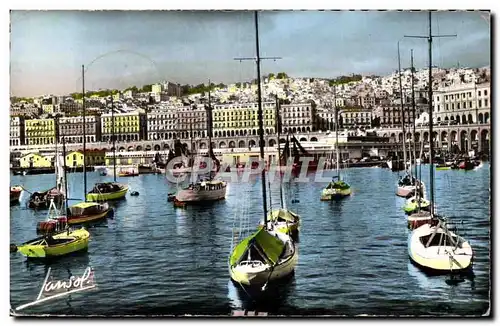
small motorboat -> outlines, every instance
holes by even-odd
[[[89,232],[83,228],[75,230],[67,230],[49,235],[45,235],[29,241],[19,246],[16,246],[17,251],[29,259],[46,259],[59,257],[69,255],[81,251],[87,250],[90,236]]]
[[[139,196],[139,192],[137,191],[133,191],[129,194],[132,196]]]

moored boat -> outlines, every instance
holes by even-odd
[[[338,199],[340,199],[348,196],[351,195],[351,190],[350,185],[345,182],[341,180],[333,180],[337,177],[334,177],[333,179],[322,192],[321,196],[321,200],[324,201],[328,201]]]
[[[128,185],[123,184],[114,182],[107,182],[105,183],[97,183],[92,190],[88,193],[86,197],[87,201],[98,202],[112,200],[117,200],[121,199],[125,197],[128,190]]]
[[[178,201],[185,202],[197,202],[214,201],[224,199],[226,195],[227,183],[223,181],[217,180],[209,180],[207,181],[200,181],[194,184],[191,184],[187,187],[181,190],[179,190],[175,197]]]
[[[33,192],[28,201],[28,207],[34,209],[45,209],[49,208],[51,200],[53,200],[56,206],[60,207],[64,201],[64,196],[63,192],[55,187],[48,190],[40,192]]]
[[[68,255],[82,251],[87,250],[90,236],[89,232],[83,228],[72,231],[67,230],[53,234],[40,237],[34,239],[17,246],[16,250],[29,259],[46,259],[55,258]]]
[[[291,235],[297,234],[300,228],[300,216],[290,210],[281,208],[270,211],[267,221],[269,229],[273,229],[279,232]],[[260,227],[264,227],[264,222],[261,220]]]
[[[472,266],[473,256],[473,252],[469,243],[463,238],[448,230],[445,224],[440,220],[437,225],[425,224],[417,228],[409,235],[408,246],[408,251],[410,259],[420,267],[426,270],[434,272],[454,272],[466,270]]]
[[[432,216],[428,210],[422,210],[409,214],[407,218],[408,223],[408,228],[411,230],[415,229],[425,224],[430,224],[432,220]]]
[[[430,207],[430,201],[426,199],[421,197],[414,196],[410,198],[405,202],[405,206],[403,206],[403,209],[406,214],[411,214],[419,210],[428,210]]]
[[[18,203],[23,189],[21,186],[11,186],[10,189],[10,204],[14,204]]]
[[[298,260],[298,252],[290,236],[274,230],[268,230],[265,228],[260,228],[257,232],[241,241],[234,249],[230,257],[229,265],[231,279],[240,284],[247,286],[262,286],[268,283],[285,277],[293,273]]]

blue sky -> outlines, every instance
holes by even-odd
[[[209,80],[227,83],[255,79],[255,65],[251,61],[239,63],[232,58],[255,56],[255,43],[253,13],[244,11],[224,12],[164,11],[11,11],[11,94],[17,96],[32,96],[46,94],[65,94],[81,90],[81,64],[88,66],[86,77],[86,89],[119,88],[164,80],[182,83],[197,84]],[[284,71],[294,77],[333,77],[344,74],[387,74],[397,68],[397,43],[405,34],[424,35],[428,33],[427,12],[276,11],[270,11],[259,14],[261,56],[282,56],[280,61],[263,61],[262,73]],[[490,27],[487,13],[473,12],[441,12],[433,14],[433,34],[457,34],[456,38],[434,40],[434,64],[444,67],[456,65],[476,67],[490,65]],[[423,39],[403,39],[401,43],[402,67],[409,66],[409,49],[414,48],[416,66],[421,67],[427,65],[427,42]]]

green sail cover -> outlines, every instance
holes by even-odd
[[[282,209],[278,209],[271,211],[268,215],[268,219],[271,221],[275,221],[279,219],[282,219],[289,222],[295,222],[298,218],[297,214],[294,213],[288,210]]]
[[[336,181],[334,182],[330,182],[326,189],[343,189],[341,190],[349,189],[350,187],[348,184],[343,181]]]
[[[238,263],[243,254],[247,251],[247,248],[256,242],[265,255],[268,260],[273,264],[277,262],[282,252],[285,245],[281,240],[270,234],[266,230],[262,228],[252,235],[251,235],[240,242],[234,249],[232,254],[230,258],[230,265],[233,266]]]

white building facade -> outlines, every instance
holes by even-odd
[[[491,106],[490,93],[490,83],[483,83],[479,84],[473,83],[467,83],[465,84],[455,84],[445,87],[440,88],[433,94],[433,121],[444,123],[451,123],[463,125],[470,124],[490,124],[490,110]]]

